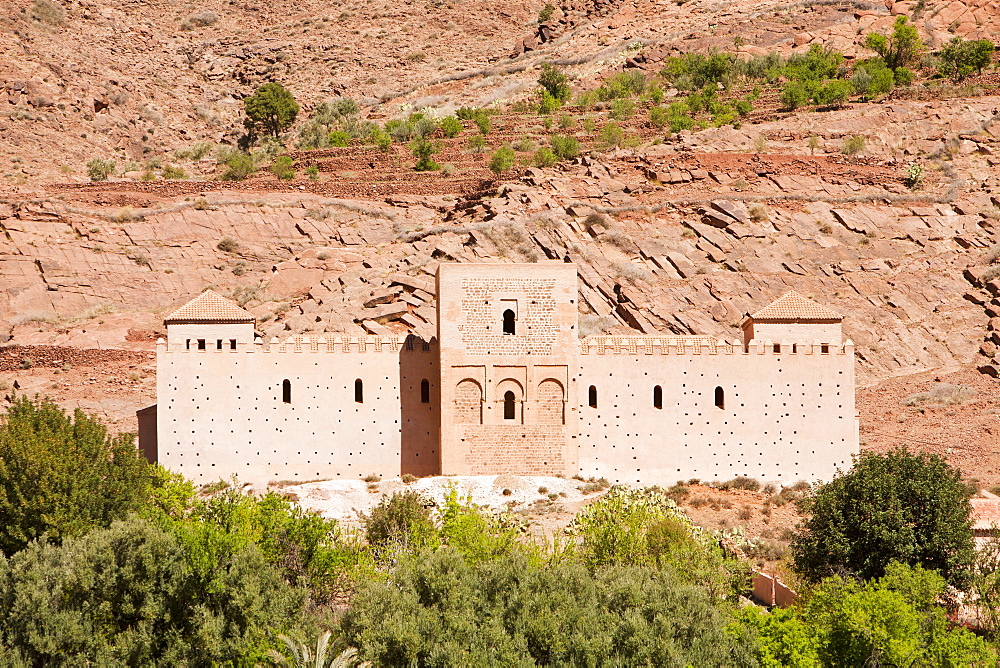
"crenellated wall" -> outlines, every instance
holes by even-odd
[[[830,479],[837,467],[848,469],[858,448],[858,423],[855,409],[853,343],[838,345],[785,341],[777,353],[771,341],[752,341],[745,350],[741,343],[714,342],[703,337],[591,337],[581,342],[578,374],[580,471],[584,476],[607,477],[611,482],[657,484],[683,479],[722,480],[744,475],[772,482]],[[596,407],[590,406],[591,386],[596,390]],[[659,387],[659,408],[655,402],[655,387]]]
[[[436,345],[412,338],[329,337],[299,337],[235,349],[187,349],[180,340],[169,347],[160,341],[157,356],[158,430],[158,459],[162,464],[200,483],[236,475],[244,481],[302,480],[343,477],[356,479],[373,473],[395,477],[403,471],[425,476],[439,471],[438,358]],[[428,397],[422,397],[421,381],[428,380]],[[356,381],[361,381],[361,396],[356,395]]]

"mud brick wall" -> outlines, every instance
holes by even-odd
[[[466,462],[472,475],[503,474],[526,475],[551,475],[553,471],[561,471],[565,465],[563,454],[565,437],[561,430],[554,430],[549,426],[465,425],[463,431],[463,439],[468,447]]]

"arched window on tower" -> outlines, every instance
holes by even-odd
[[[588,394],[588,405],[592,408],[597,408],[597,388],[593,385],[589,387]]]
[[[515,316],[514,310],[508,309],[503,312],[503,316],[502,330],[504,335],[513,335],[516,333]]]
[[[282,383],[282,399],[283,403],[290,404],[291,402],[291,384],[289,380],[285,379]]]
[[[356,379],[354,385],[355,403],[363,403],[364,398],[363,387],[363,381],[360,379]]]
[[[662,390],[662,386],[656,385],[653,389],[653,405],[655,409],[662,409],[663,405]]]
[[[428,379],[422,379],[420,386],[420,391],[421,403],[425,404],[430,403],[430,387]]]
[[[714,393],[714,402],[716,407],[720,409],[725,409],[725,395],[724,391],[722,387],[716,387]]]
[[[503,408],[503,415],[505,420],[512,420],[516,419],[515,395],[513,391],[508,391],[504,393]]]

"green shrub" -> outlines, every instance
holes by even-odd
[[[306,174],[310,180],[318,180],[319,174],[319,168],[315,165],[309,165],[305,170]]]
[[[568,84],[568,78],[555,66],[548,63],[544,63],[538,81],[539,86],[559,105],[568,100],[571,95],[571,90]]]
[[[469,138],[468,145],[471,150],[476,153],[480,153],[484,152],[487,146],[485,138],[482,134],[478,134]]]
[[[603,127],[599,135],[600,142],[609,147],[614,147],[619,146],[625,141],[625,135],[623,130],[616,122],[611,121]]]
[[[328,145],[335,147],[346,147],[350,145],[351,138],[349,134],[341,130],[333,131],[328,134]]]
[[[542,10],[539,11],[539,18],[538,16],[539,23],[545,23],[551,20],[553,16],[555,8],[551,3],[546,3]]]
[[[753,110],[753,106],[750,100],[746,99],[740,99],[733,102],[735,111],[742,117],[749,115]]]
[[[658,105],[662,103],[664,96],[663,90],[659,84],[654,82],[647,87],[647,94],[649,98],[654,104]]]
[[[885,454],[862,453],[848,473],[838,475],[817,490],[807,504],[806,511],[812,514],[792,543],[795,568],[809,579],[815,581],[834,573],[851,573],[865,579],[881,577],[889,563],[897,561],[936,569],[952,583],[960,584],[968,579],[974,554],[969,501],[970,491],[961,478],[961,472],[949,466],[942,457],[898,449]]]
[[[33,401],[20,396],[9,406],[0,424],[0,553],[10,555],[24,548],[31,541],[44,536],[53,541],[111,523],[141,509],[148,500],[153,482],[153,470],[136,450],[133,434],[110,435],[98,420],[78,409],[70,416],[50,400]]]
[[[244,101],[247,129],[252,133],[262,130],[276,137],[294,123],[299,110],[299,106],[292,96],[290,92],[279,83],[266,83],[257,88],[254,94],[248,97]]]
[[[966,41],[956,36],[940,51],[940,73],[944,76],[948,76],[955,80],[960,80],[976,71],[981,74],[984,67],[990,64],[995,45],[989,40],[985,39],[970,41]]]
[[[227,167],[221,177],[224,181],[234,181],[243,180],[253,173],[255,168],[253,158],[248,154],[242,151],[233,151],[226,155],[223,162]]]
[[[619,121],[626,121],[632,118],[635,112],[635,106],[631,99],[617,99],[612,102],[610,106],[610,117]]]
[[[418,548],[431,543],[435,538],[435,528],[426,500],[416,492],[408,489],[403,492],[396,492],[390,497],[383,497],[382,502],[363,517],[366,541],[375,548]]]
[[[483,136],[488,135],[492,127],[491,118],[484,112],[480,111],[476,113],[473,119],[479,131]]]
[[[646,85],[645,75],[641,71],[633,70],[615,74],[596,90],[598,98],[604,101],[639,96],[644,92]]]
[[[440,126],[444,135],[449,138],[452,138],[458,135],[463,129],[462,123],[454,116],[447,116],[441,120]]]
[[[489,162],[489,168],[499,177],[505,172],[513,168],[516,159],[516,155],[513,149],[505,146],[500,148],[494,153]]]
[[[842,148],[842,153],[846,155],[854,155],[864,150],[866,142],[864,137],[859,135],[854,135],[844,140]]]
[[[849,81],[837,79],[828,81],[821,87],[817,89],[814,98],[816,104],[823,106],[841,107],[847,100],[853,92],[853,86]]]
[[[535,151],[534,158],[534,164],[539,167],[544,168],[551,167],[559,161],[559,157],[548,147],[540,147]]]
[[[291,157],[287,156],[279,156],[272,164],[269,169],[276,177],[282,180],[291,180],[295,178],[296,173],[293,167],[293,161]]]
[[[376,128],[370,133],[369,138],[375,146],[384,152],[387,152],[392,144],[393,138],[389,133],[383,130]]]
[[[571,159],[579,156],[579,144],[576,138],[570,135],[552,135],[550,139],[550,143],[553,153],[561,159]]]
[[[886,36],[879,33],[869,33],[866,37],[865,46],[878,53],[881,58],[890,70],[918,63],[923,50],[923,46],[916,28],[909,22],[908,17],[900,15],[896,17],[892,35]]]
[[[699,588],[680,584],[670,572],[638,566],[599,569],[593,573],[572,559],[541,567],[519,552],[471,566],[453,549],[423,552],[403,560],[386,581],[362,584],[342,622],[346,643],[359,648],[360,657],[385,666],[424,665],[506,666],[551,665],[599,666],[610,665],[731,665],[733,651],[741,642],[725,631],[726,619]]]
[[[0,605],[5,610],[0,630],[4,643],[32,665],[257,665],[265,660],[270,631],[291,631],[300,619],[304,595],[286,584],[280,574],[267,563],[257,546],[244,542],[230,551],[203,551],[153,522],[136,517],[58,544],[37,541],[7,561],[0,558]]]
[[[560,108],[561,104],[560,100],[551,95],[548,90],[540,89],[540,100],[537,113],[545,115],[550,114]]]
[[[808,103],[811,96],[806,86],[801,81],[789,81],[783,88],[780,95],[780,99],[785,109],[794,110]]]
[[[415,171],[435,171],[440,169],[440,165],[433,160],[432,156],[441,151],[438,145],[425,136],[421,136],[416,138],[411,144],[411,151],[417,159],[415,166]]]
[[[116,161],[109,159],[103,159],[95,158],[87,162],[87,172],[91,181],[105,181],[110,175],[114,174],[116,167]]]
[[[658,128],[664,128],[669,122],[669,116],[668,111],[666,108],[659,106],[652,106],[649,111],[649,120],[652,125]]]
[[[168,165],[162,169],[162,175],[164,179],[183,179],[187,176],[185,172],[182,168],[171,166],[173,165]]]

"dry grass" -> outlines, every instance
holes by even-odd
[[[965,386],[946,383],[936,383],[929,391],[910,395],[903,400],[903,404],[907,406],[934,405],[952,405],[965,403],[972,400],[976,397],[976,391],[972,388]]]

